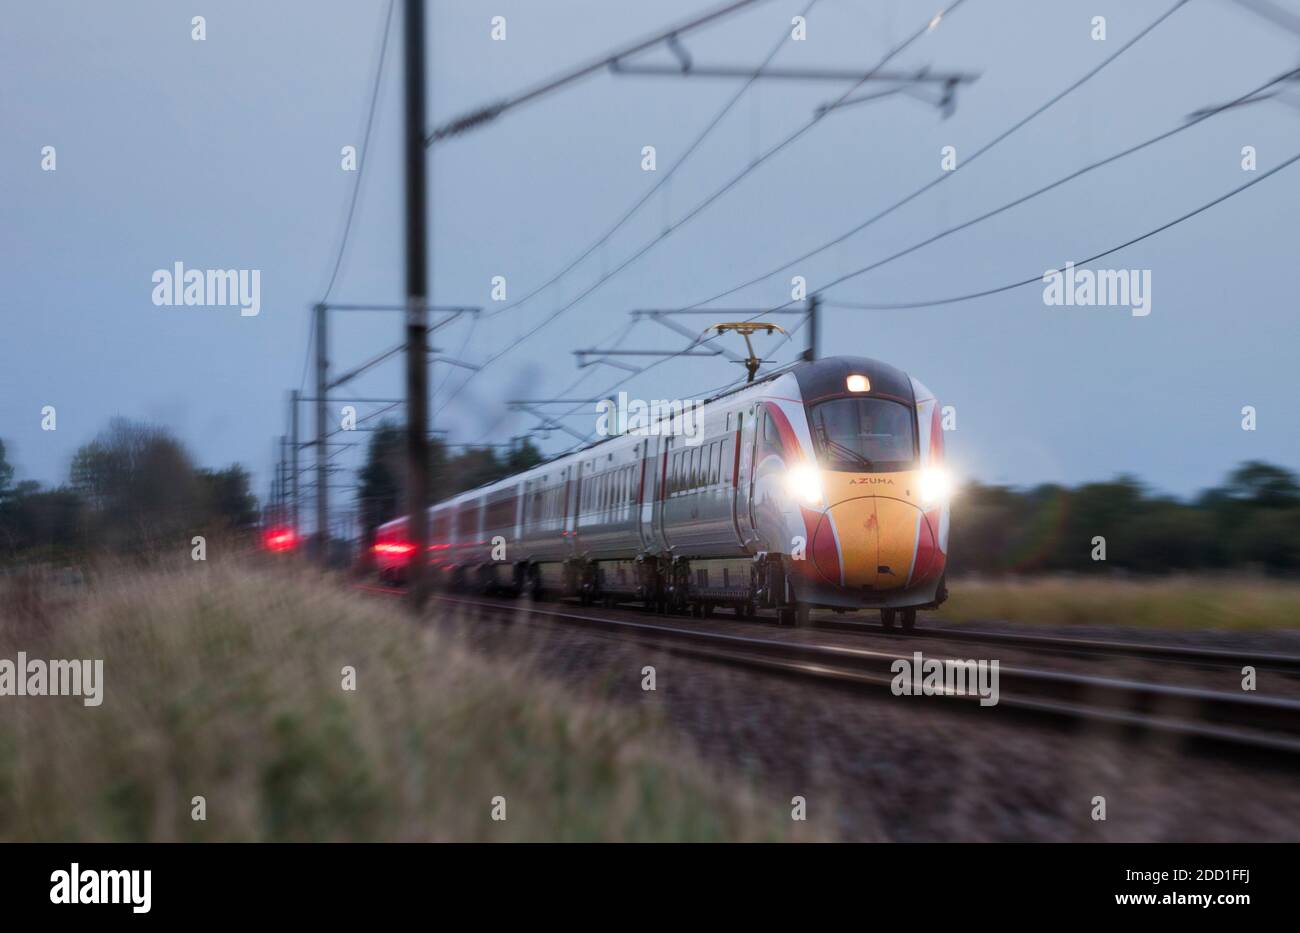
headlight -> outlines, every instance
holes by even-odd
[[[922,503],[926,505],[933,505],[947,502],[952,493],[953,483],[949,474],[941,468],[931,467],[923,470],[920,475],[919,484],[919,492]]]
[[[816,506],[822,503],[822,485],[820,471],[814,466],[802,464],[790,468],[787,472],[786,482],[789,492],[795,499],[804,504]]]

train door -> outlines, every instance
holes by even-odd
[[[738,448],[737,480],[734,492],[733,514],[740,541],[747,546],[756,544],[758,538],[753,515],[753,475],[756,458],[755,443],[756,445],[759,405],[755,403],[737,413],[738,425],[736,429]]]
[[[580,482],[580,473],[571,465],[562,470],[561,479],[563,483],[562,528],[563,539],[569,543],[566,556],[573,556],[577,545],[578,486]]]
[[[666,552],[669,546],[666,523],[668,507],[667,463],[672,453],[672,435],[663,435],[655,438],[654,448],[655,454],[651,464],[655,477],[655,493],[653,507],[654,522],[653,527],[653,543],[657,551]]]
[[[567,506],[564,510],[565,531],[575,551],[581,551],[582,535],[582,487],[591,482],[589,469],[582,469],[584,463],[579,459],[572,467],[565,468],[565,476],[569,476],[569,470],[572,470],[572,492],[565,492]],[[585,524],[590,526],[591,522],[589,517]]]
[[[654,467],[656,446],[654,437],[647,437],[644,441],[636,446],[637,466],[633,481],[637,484],[636,510],[634,516],[636,520],[638,548],[641,553],[654,551],[654,528],[656,495],[657,487]]]
[[[665,459],[666,481],[663,508],[663,542],[667,552],[680,547],[686,535],[686,525],[688,521],[686,475],[689,464],[690,450],[679,435],[666,437],[666,454]]]

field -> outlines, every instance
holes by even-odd
[[[1186,576],[1127,578],[1113,577],[1049,576],[997,579],[957,579],[950,582],[951,597],[933,617],[956,622],[995,620],[1047,625],[1113,625],[1142,628],[1252,630],[1300,628],[1300,582],[1237,576],[1219,578]]]
[[[585,703],[509,662],[471,656],[427,628],[403,619],[394,606],[367,601],[319,578],[286,579],[202,565],[182,572],[123,576],[96,585],[64,607],[50,607],[29,591],[0,604],[0,657],[103,658],[103,705],[87,708],[78,697],[0,697],[0,840],[653,840],[784,839],[812,833],[789,819],[789,805],[708,770],[649,715]],[[344,667],[355,668],[356,690],[343,690]],[[505,821],[491,818],[497,797],[505,798]],[[204,797],[206,820],[194,820],[197,795]]]

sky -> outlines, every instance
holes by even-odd
[[[311,307],[326,294],[357,174],[341,170],[342,146],[356,146],[366,167],[332,302],[389,303],[403,299],[400,8],[395,13],[370,143],[362,140],[388,2],[83,2],[13,5],[0,38],[0,238],[0,434],[21,479],[62,483],[75,450],[118,415],[168,426],[205,466],[247,465],[265,495],[292,388],[311,389],[307,352]],[[1193,110],[1230,100],[1300,63],[1300,39],[1232,0],[1191,0],[1105,70],[966,168],[962,159],[1069,85],[1170,8],[1175,0],[966,0],[888,66],[978,73],[951,115],[903,94],[829,113],[684,224],[676,222],[852,83],[757,81],[646,206],[587,260],[528,302],[499,315],[449,324],[435,338],[445,354],[481,364],[667,230],[672,233],[450,396],[471,371],[434,367],[436,426],[454,442],[504,442],[537,423],[504,401],[548,396],[595,397],[627,373],[603,364],[578,370],[572,350],[612,346],[635,308],[681,308],[759,276],[827,241],[940,175],[943,147],[956,148],[957,171],[943,183],[842,244],[717,302],[721,308],[770,308],[789,300],[792,274],[821,285],[1183,122]],[[1015,485],[1101,480],[1126,472],[1177,496],[1211,486],[1246,458],[1300,465],[1294,274],[1300,164],[1183,223],[1099,261],[1099,268],[1150,271],[1150,314],[1136,317],[1125,307],[1047,306],[1041,283],[966,302],[896,311],[825,310],[820,350],[886,360],[920,379],[957,413],[947,451],[960,476]],[[492,277],[505,276],[509,300],[526,295],[580,255],[669,170],[744,83],[736,80],[599,74],[429,150],[432,301],[494,310]],[[1132,239],[1266,172],[1300,151],[1300,105],[1271,100],[1237,108],[824,293],[830,303],[924,302],[1026,279]],[[712,7],[704,2],[607,0],[429,2],[429,126],[433,126]],[[791,19],[809,4],[766,0],[682,40],[697,65],[755,66],[783,39],[772,64],[865,71],[939,10],[941,0],[818,0],[807,15],[807,39],[791,40]],[[156,306],[153,274],[180,261],[188,268],[258,270],[261,309]],[[622,388],[640,398],[693,397],[736,378],[740,368],[719,358],[678,358],[632,378]],[[401,340],[399,315],[334,314],[328,355],[337,374]],[[355,380],[348,391],[368,397],[400,395],[402,366],[392,362]],[[620,347],[680,350],[683,338],[643,320]],[[803,335],[758,345],[783,362],[802,348]],[[565,422],[583,435],[595,428],[594,404]],[[555,430],[538,442],[553,452],[574,442]],[[657,173],[642,170],[642,147],[655,146]],[[492,16],[506,17],[506,40],[492,40]],[[1242,147],[1255,147],[1257,171],[1242,170]],[[1256,431],[1242,430],[1242,407],[1256,408]],[[1106,17],[1106,39],[1092,39],[1094,16]],[[206,39],[192,39],[194,15],[205,17]],[[56,409],[56,430],[41,429],[46,405]],[[42,170],[45,146],[54,146],[56,170]],[[661,47],[642,60],[673,62]]]

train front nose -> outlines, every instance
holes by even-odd
[[[840,501],[823,513],[814,536],[813,553],[817,570],[826,581],[853,590],[889,590],[905,587],[912,577],[914,560],[926,548],[917,546],[933,535],[920,508],[903,500],[881,496],[865,496]]]

